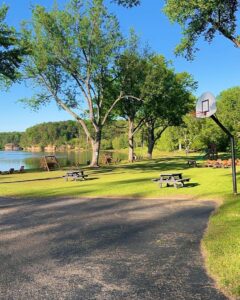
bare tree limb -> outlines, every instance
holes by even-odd
[[[123,93],[121,91],[119,96],[113,103],[106,113],[104,117],[102,122],[101,123],[102,127],[104,125],[109,115],[115,106],[123,97]]]
[[[137,126],[135,127],[133,131],[133,135],[135,135],[137,133],[144,123],[145,122],[145,118],[142,118],[139,122]]]
[[[163,133],[168,127],[168,125],[164,126],[162,130],[161,130],[155,134],[154,143],[160,138]]]
[[[81,118],[73,111],[66,105],[64,103],[57,95],[57,92],[55,92],[44,77],[43,75],[40,75],[42,80],[47,88],[54,98],[58,105],[64,109],[66,111],[75,119],[80,123],[85,133],[90,140],[92,140],[93,139],[83,119]]]

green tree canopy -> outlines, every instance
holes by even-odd
[[[97,167],[101,139],[102,129],[114,107],[124,96],[117,83],[118,71],[116,67],[116,61],[119,57],[125,42],[119,30],[119,25],[116,17],[108,12],[101,0],[71,0],[65,9],[61,10],[56,7],[50,11],[38,5],[33,9],[32,21],[23,31],[26,41],[31,47],[32,54],[25,63],[25,73],[27,77],[40,87],[39,92],[31,99],[25,99],[25,103],[33,108],[37,108],[54,100],[60,108],[65,110],[81,124],[92,145],[93,154],[91,165]],[[90,131],[86,124],[86,118],[90,121],[91,126]]]
[[[5,4],[0,7],[0,80],[5,82],[9,80],[16,80],[19,76],[18,69],[22,61],[24,55],[27,54],[26,48],[25,46],[21,47],[20,44],[20,37],[16,32],[14,28],[8,26],[5,22],[5,20],[8,8]]]
[[[179,126],[182,122],[182,118],[193,106],[194,98],[191,93],[196,87],[196,83],[189,74],[185,72],[176,74],[169,66],[163,56],[155,55],[149,60],[148,65],[146,79],[142,88],[141,96],[144,102],[143,109],[144,118],[148,133],[148,156],[152,158],[152,152],[155,144],[165,130],[170,126]]]
[[[206,41],[211,42],[217,33],[221,34],[232,42],[235,46],[240,47],[240,38],[239,33],[237,33],[238,26],[237,18],[237,14],[240,4],[240,0],[213,0],[209,1],[201,0],[167,0],[164,9],[164,11],[172,22],[176,22],[180,24],[183,30],[183,37],[181,43],[177,46],[176,51],[177,54],[184,54],[189,59],[193,58],[194,53],[197,49],[195,45],[200,36],[203,36]]]
[[[225,126],[234,134],[239,137],[240,137],[240,87],[238,86],[239,87],[235,87],[222,91],[220,94],[217,98],[217,114]]]
[[[207,42],[211,42],[217,33],[219,33],[232,42],[236,47],[240,48],[240,36],[238,30],[238,22],[240,2],[239,0],[213,0],[209,1],[203,0],[165,0],[165,5],[163,10],[172,22],[177,22],[182,28],[183,37],[180,44],[176,47],[176,54],[183,54],[186,58],[193,59],[195,51],[199,49],[195,46],[198,39],[202,36]],[[118,4],[130,7],[140,4],[140,0],[115,0]]]
[[[119,80],[121,85],[121,90],[127,95],[135,95],[127,97],[124,101],[119,102],[117,106],[117,114],[122,117],[128,121],[128,131],[129,159],[130,162],[133,162],[134,158],[134,137],[144,123],[144,117],[140,115],[140,111],[143,106],[143,102],[141,98],[141,89],[144,84],[146,76],[146,70],[147,62],[149,58],[149,54],[145,50],[141,50],[139,46],[139,40],[132,30],[131,35],[129,40],[128,47],[120,57],[118,61],[119,70],[120,72],[119,76]]]
[[[116,0],[114,1],[120,5],[122,5],[126,7],[131,7],[136,6],[140,4],[140,0]]]
[[[22,134],[21,132],[0,132],[0,149],[4,149],[4,146],[9,143],[13,143],[14,144],[19,145]]]

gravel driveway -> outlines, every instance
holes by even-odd
[[[200,242],[210,214],[214,208],[214,203],[209,201],[169,200],[93,199],[47,199],[31,200],[21,199],[17,200],[0,198],[0,299],[58,299],[94,299],[98,300],[119,299],[167,299],[171,300],[190,299],[227,299],[224,295],[215,289],[213,281],[207,276],[203,266],[203,260],[200,253]]]

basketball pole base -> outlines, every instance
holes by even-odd
[[[236,171],[236,166],[235,162],[236,160],[235,145],[235,141],[234,137],[223,124],[219,121],[217,117],[214,114],[210,116],[213,121],[227,134],[230,139],[231,143],[231,147],[232,161],[232,175],[233,187],[233,191],[234,195],[237,195],[237,188]]]

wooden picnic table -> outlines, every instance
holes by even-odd
[[[88,175],[86,175],[85,176],[84,171],[78,170],[70,170],[72,171],[67,171],[65,175],[63,176],[67,182],[69,177],[70,178],[71,178],[76,181],[77,179],[84,180],[85,180],[86,177],[88,177]]]
[[[160,178],[167,179],[167,178],[171,179],[169,178],[174,179],[172,178],[177,179],[182,179],[182,173],[163,173],[165,174],[160,174]]]
[[[153,181],[155,181],[159,182],[160,187],[162,188],[163,183],[167,183],[166,184],[167,187],[173,184],[174,187],[177,188],[180,186],[183,187],[185,182],[187,182],[191,179],[189,178],[182,178],[182,173],[165,173],[160,175],[158,179],[153,179]]]

